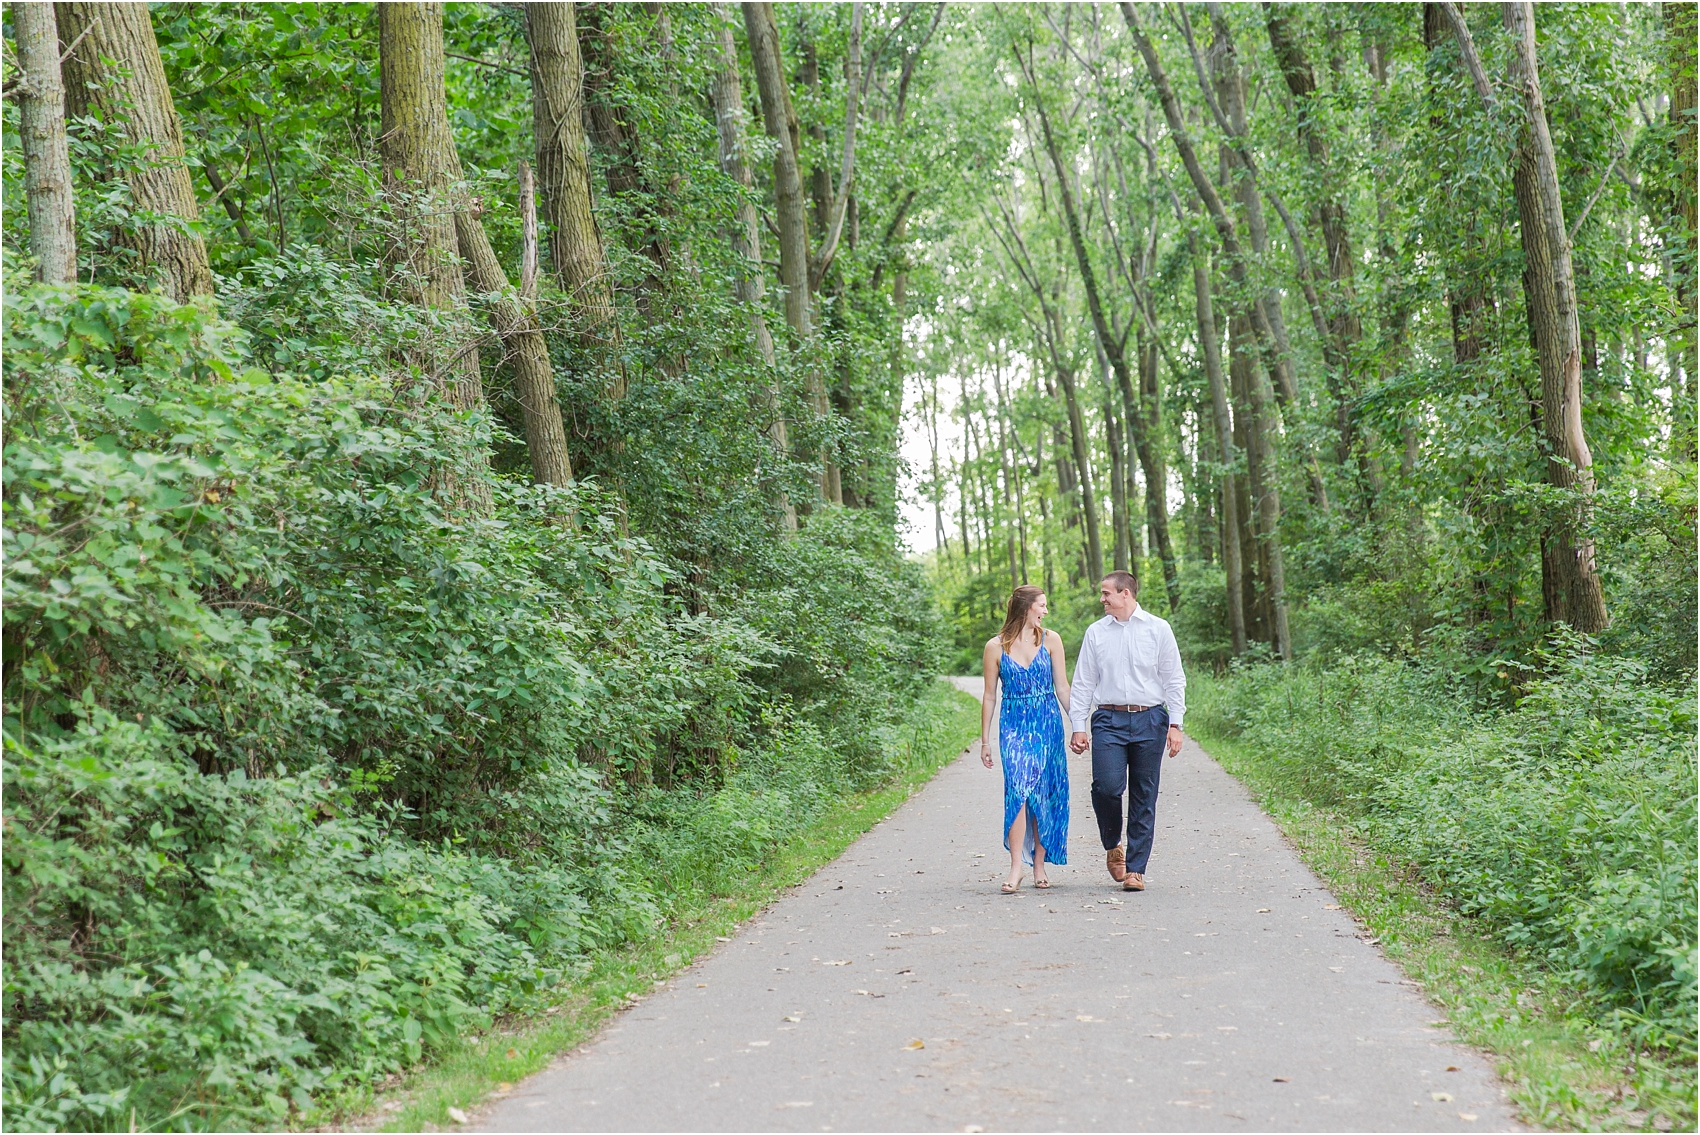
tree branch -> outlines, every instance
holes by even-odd
[[[1461,12],[1455,3],[1444,0],[1439,7],[1451,26],[1459,45],[1462,56],[1478,94],[1489,112],[1498,110],[1498,102],[1484,69],[1471,34]]]
[[[832,207],[829,230],[810,274],[811,290],[818,290],[835,256],[841,237],[854,177],[854,156],[859,107],[864,87],[859,77],[861,69],[860,46],[864,4],[859,0],[853,4],[846,74],[847,93],[846,97],[845,134],[839,184]]]

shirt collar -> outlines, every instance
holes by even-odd
[[[1141,618],[1145,614],[1144,609],[1140,606],[1136,599],[1134,607],[1129,616],[1126,620],[1118,620],[1112,614],[1106,616],[1111,622],[1118,626],[1124,627],[1130,625],[1133,620]]]

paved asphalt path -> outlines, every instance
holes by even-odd
[[[966,753],[842,856],[741,927],[736,937],[618,1016],[600,1035],[485,1108],[473,1123],[489,1131],[1044,1130],[1107,1131],[1460,1131],[1520,1129],[1491,1065],[1434,1023],[1440,1014],[1367,942],[1238,784],[1191,741],[1165,768],[1147,892],[1125,894],[1107,876],[1089,805],[1090,757],[1071,757],[1072,861],[1051,871],[1053,889],[1002,896],[997,886],[1008,863],[1001,846],[1001,774]],[[978,695],[980,679],[954,681]]]

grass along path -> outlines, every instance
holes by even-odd
[[[768,905],[781,891],[806,880],[897,807],[966,747],[979,731],[978,701],[942,683],[938,692],[924,704],[926,733],[916,736],[908,760],[886,786],[845,799],[842,804],[779,846],[763,867],[689,903],[657,937],[600,954],[584,976],[562,987],[563,997],[540,1016],[502,1021],[483,1035],[465,1037],[393,1089],[352,1101],[333,1117],[329,1129],[412,1131],[452,1128],[458,1124],[455,1114],[508,1091],[521,1079],[544,1068],[557,1055],[587,1040],[611,1017],[730,936],[737,926]]]
[[[1378,943],[1380,949],[1422,987],[1430,1000],[1443,1008],[1456,1036],[1492,1055],[1526,1121],[1546,1128],[1588,1130],[1696,1130],[1695,1071],[1631,1051],[1619,1035],[1599,1028],[1582,1013],[1580,998],[1546,969],[1498,941],[1426,885],[1413,869],[1355,839],[1352,817],[1315,805],[1245,744],[1200,729],[1195,736],[1224,768],[1245,784],[1304,859]],[[1188,724],[1203,725],[1201,714]]]

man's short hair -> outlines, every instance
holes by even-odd
[[[1128,591],[1137,596],[1138,590],[1138,579],[1132,572],[1123,570],[1115,570],[1104,577],[1103,582],[1110,584],[1114,591]]]

